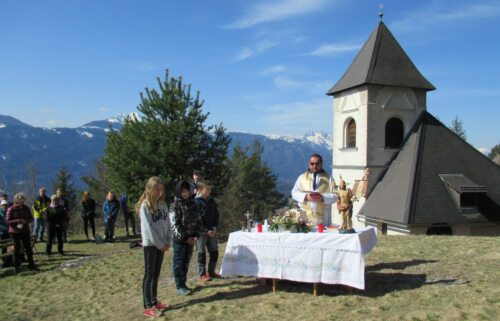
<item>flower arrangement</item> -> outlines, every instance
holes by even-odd
[[[310,223],[307,219],[306,213],[297,209],[280,209],[275,212],[275,216],[271,219],[269,230],[272,232],[278,232],[287,231],[299,233],[306,233],[311,231]]]

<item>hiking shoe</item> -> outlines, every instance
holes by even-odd
[[[159,302],[158,302],[155,304],[155,308],[159,310],[165,310],[169,308],[170,308],[170,306],[166,304],[163,304]]]
[[[200,281],[204,282],[211,281],[211,277],[208,275],[204,275],[200,277]]]
[[[207,273],[207,275],[208,275],[212,278],[221,278],[223,277],[219,274],[214,272],[215,273]]]
[[[143,313],[145,317],[159,317],[160,315],[160,311],[158,311],[154,306],[153,308],[145,309]]]
[[[177,294],[181,296],[187,296],[191,294],[191,291],[189,289],[185,288],[179,288],[181,289],[177,289]]]

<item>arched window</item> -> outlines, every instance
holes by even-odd
[[[352,148],[356,147],[356,123],[354,119],[352,119],[348,121],[346,128],[346,142],[345,147],[348,148]]]
[[[385,147],[392,148],[399,148],[403,142],[404,134],[404,125],[402,121],[398,118],[393,117],[389,119],[386,124],[385,129]]]

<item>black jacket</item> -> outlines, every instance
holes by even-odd
[[[182,187],[187,187],[187,191],[191,189],[188,181],[180,181],[176,187],[176,199],[174,205],[174,210],[171,217],[174,242],[185,242],[191,237],[199,237],[203,232],[203,228],[200,214],[196,203],[191,194],[185,201],[181,196],[181,191]]]
[[[207,199],[200,197],[196,197],[195,201],[198,207],[201,217],[205,233],[209,230],[214,230],[218,225],[219,217],[219,213],[215,201],[211,196]]]

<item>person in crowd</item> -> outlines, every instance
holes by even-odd
[[[26,197],[22,192],[14,196],[14,205],[7,210],[6,221],[9,226],[9,233],[12,237],[14,242],[14,264],[16,271],[19,271],[21,266],[21,243],[26,253],[28,261],[28,266],[31,270],[37,268],[34,262],[30,236],[30,229],[29,224],[33,222],[33,217],[29,207],[24,204]]]
[[[60,187],[56,190],[56,194],[58,198],[58,204],[60,205],[64,208],[65,212],[65,221],[63,225],[63,236],[64,242],[67,242],[67,231],[69,226],[70,218],[70,213],[69,202],[65,196],[64,198],[63,191]]]
[[[7,208],[12,206],[13,204],[14,203],[9,202],[8,197],[8,195],[4,193],[0,194],[0,202],[4,200],[7,201],[8,205]]]
[[[8,233],[9,226],[6,221],[7,207],[8,209],[9,203],[6,199],[2,199],[0,202],[0,238],[1,240],[5,240],[10,238],[9,231]],[[13,257],[9,256],[3,259],[2,268],[13,266],[12,258]],[[7,245],[6,247],[2,247],[1,251],[2,255],[7,253],[8,249]]]
[[[331,204],[335,203],[337,199],[337,195],[333,193],[335,183],[327,172],[323,168],[323,162],[322,157],[318,154],[312,154],[309,159],[309,167],[307,171],[299,176],[291,192],[293,199],[299,203],[300,208],[306,212],[308,220],[314,225],[322,224],[325,226],[331,225]]]
[[[174,250],[173,261],[173,268],[175,283],[178,295],[185,296],[191,294],[191,290],[186,286],[188,269],[194,246],[203,229],[201,217],[193,196],[190,192],[190,183],[187,181],[180,181],[176,186],[176,199],[174,205],[174,210],[171,214],[171,218],[173,234],[173,246]]]
[[[50,199],[51,199],[51,203],[47,209],[47,213],[48,239],[45,251],[46,255],[50,256],[52,252],[52,245],[55,238],[57,238],[58,252],[60,255],[64,255],[63,246],[63,228],[65,221],[65,210],[63,206],[59,202],[57,195],[52,195]]]
[[[132,234],[137,237],[136,231],[135,218],[134,214],[129,208],[127,203],[128,201],[128,196],[126,195],[122,195],[120,199],[121,207],[124,216],[124,220],[126,232],[126,237],[130,236],[129,231],[129,227],[128,223],[130,220],[132,230]]]
[[[95,213],[96,203],[94,199],[92,199],[90,194],[87,190],[83,194],[82,199],[80,203],[82,212],[82,218],[84,225],[84,231],[87,240],[89,240],[88,229],[88,225],[90,225],[94,242],[96,237],[95,232]]]
[[[36,198],[32,206],[33,210],[34,221],[33,228],[33,239],[39,242],[43,242],[43,238],[45,229],[46,211],[50,203],[50,198],[46,194],[46,188],[42,186],[39,190],[39,194]]]
[[[157,291],[158,283],[165,251],[168,251],[171,245],[172,230],[168,212],[168,207],[165,201],[165,196],[164,183],[161,178],[153,175],[147,182],[143,193],[135,207],[140,216],[140,220],[142,235],[142,243],[144,254],[144,275],[142,287],[143,291],[144,316],[155,317],[160,316],[162,311],[170,307],[157,300]]]
[[[200,213],[203,226],[203,234],[197,239],[198,266],[198,270],[201,281],[209,281],[213,278],[220,278],[220,275],[215,272],[215,270],[219,254],[216,233],[219,217],[219,213],[215,201],[211,196],[211,185],[205,181],[198,181],[197,185],[198,193],[195,199],[198,209]],[[206,249],[209,253],[208,271],[206,264]]]
[[[191,195],[197,196],[198,191],[197,186],[198,181],[202,180],[202,178],[201,171],[197,170],[194,170],[192,176],[192,180],[188,183],[190,183],[190,191]]]
[[[103,216],[105,227],[105,242],[114,242],[114,230],[116,221],[120,208],[120,204],[113,192],[109,191],[107,195],[106,200],[103,204]]]

